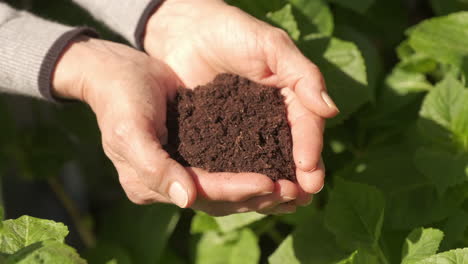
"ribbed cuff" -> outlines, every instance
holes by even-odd
[[[148,5],[143,12],[137,24],[134,35],[135,39],[136,48],[140,50],[144,50],[144,44],[143,42],[145,34],[147,22],[155,11],[163,4],[164,0],[152,0]]]
[[[55,41],[47,52],[42,63],[40,67],[38,79],[38,86],[40,94],[45,98],[51,101],[58,102],[56,98],[52,94],[52,78],[57,64],[65,49],[70,45],[73,40],[79,36],[83,35],[87,35],[91,37],[98,37],[97,32],[90,28],[86,27],[78,27],[66,32],[62,35]]]
[[[161,0],[72,0],[85,9],[97,19],[103,22],[111,29],[122,36],[134,46],[142,49],[143,38],[147,21],[155,10],[163,1]]]

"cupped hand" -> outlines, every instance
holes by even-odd
[[[266,85],[280,87],[284,96],[293,140],[293,155],[297,169],[296,174],[297,186],[285,185],[284,189],[295,189],[298,194],[295,205],[304,205],[310,202],[312,194],[319,192],[324,186],[325,169],[320,157],[323,143],[324,118],[329,118],[338,114],[338,109],[327,93],[323,78],[318,68],[303,55],[284,31],[258,20],[239,9],[228,5],[221,0],[166,0],[150,18],[147,24],[143,43],[145,51],[151,56],[168,64],[187,88],[210,82],[217,74],[225,72],[237,74]],[[294,210],[290,202],[272,210],[260,210],[266,213],[284,212]],[[255,198],[251,203],[256,203],[265,198]]]
[[[95,113],[102,135],[103,149],[118,171],[120,183],[131,201],[138,204],[145,204],[158,202],[173,203],[181,207],[193,207],[214,215],[224,215],[241,212],[265,210],[283,202],[296,199],[298,194],[296,188],[290,188],[290,182],[273,183],[267,176],[253,173],[211,173],[195,168],[185,168],[169,157],[162,147],[168,136],[166,125],[166,106],[168,98],[173,98],[177,88],[181,83],[175,73],[164,63],[126,46],[106,41],[83,37],[70,45],[59,60],[53,78],[53,92],[57,97],[78,99],[88,103]]]

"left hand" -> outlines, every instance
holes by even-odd
[[[293,140],[293,154],[296,166],[297,187],[301,194],[293,206],[310,203],[311,195],[320,191],[324,184],[325,170],[320,157],[323,143],[324,118],[331,118],[339,112],[336,106],[326,92],[325,82],[318,68],[302,54],[285,32],[256,19],[239,9],[228,5],[221,0],[166,0],[149,19],[144,40],[144,48],[149,55],[165,62],[172,68],[186,87],[194,87],[211,81],[217,74],[226,72],[240,75],[262,84],[281,88],[284,96]],[[293,209],[290,202],[263,212],[271,213]]]

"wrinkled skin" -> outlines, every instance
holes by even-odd
[[[252,211],[269,214],[292,213],[296,207],[310,203],[313,194],[319,192],[324,184],[325,170],[320,158],[323,137],[324,119],[336,115],[338,110],[326,93],[323,77],[317,67],[303,56],[284,32],[266,24],[219,0],[167,0],[151,17],[147,25],[143,48],[150,56],[123,45],[96,39],[82,38],[70,45],[58,63],[53,81],[53,86],[56,96],[79,99],[89,104],[95,113],[101,130],[104,150],[117,169],[120,182],[130,200],[138,204],[161,202],[175,204],[181,207],[190,207],[217,216]],[[177,86],[191,87],[206,83],[222,72],[236,73],[266,85],[279,87],[286,99],[287,110],[293,138],[293,154],[297,169],[297,182],[282,180],[273,183],[267,176],[253,173],[210,173],[198,168],[184,168],[170,157],[161,147],[167,139],[167,130],[165,126],[167,101],[174,98]]]

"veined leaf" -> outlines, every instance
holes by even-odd
[[[363,247],[371,248],[376,244],[379,239],[384,218],[384,213],[385,201],[382,192],[376,188],[368,185],[350,182],[337,178],[335,184],[335,186],[330,196],[330,200],[326,208],[325,215],[325,224],[336,236],[339,241],[354,248]]]
[[[336,264],[367,264],[380,263],[379,259],[378,258],[375,254],[370,253],[370,251],[361,248],[361,249],[355,251],[347,258],[343,260]]]
[[[415,163],[419,171],[421,171],[425,176],[429,178],[436,188],[441,196],[448,188],[459,184],[468,181],[468,155],[459,155],[433,148],[419,148],[415,154]]]
[[[287,0],[292,5],[293,9],[293,13],[303,37],[307,40],[312,39],[323,37],[327,37],[332,35],[334,26],[332,14],[325,0],[316,0],[312,1],[306,0]]]
[[[315,215],[314,217],[298,226],[296,230],[286,238],[269,258],[269,264],[281,264],[285,263],[292,264],[329,264],[336,263],[348,255],[337,243],[333,234],[325,228],[323,221],[323,216],[319,215]]]
[[[220,217],[216,217],[215,220],[219,227],[222,232],[226,233],[246,226],[261,219],[266,217],[265,215],[252,212],[250,213],[234,214],[232,215]]]
[[[443,145],[452,142],[459,149],[468,152],[468,103],[468,90],[460,83],[452,77],[448,77],[437,85],[427,96],[424,101],[420,114],[424,122],[421,132],[435,141],[439,142]],[[440,136],[444,134],[443,130],[445,130],[445,137]],[[432,124],[432,127],[427,127]]]
[[[86,264],[87,262],[80,257],[74,249],[58,241],[54,240],[47,240],[32,244],[20,250],[6,259],[6,264],[35,264],[39,263],[56,264]]]
[[[191,231],[190,231],[192,234],[201,233],[209,231],[218,231],[219,227],[214,217],[211,216],[205,213],[198,211],[197,211],[195,216],[193,218],[191,224]]]
[[[412,231],[406,239],[405,242],[402,255],[403,259],[402,264],[411,264],[416,263],[421,260],[430,256],[434,255],[438,250],[441,242],[444,236],[443,232],[437,229],[429,228],[425,229],[423,228],[419,228]]]
[[[333,126],[341,122],[346,119],[363,105],[372,100],[373,91],[368,87],[365,62],[357,46],[351,42],[341,40],[334,38],[329,39],[318,39],[310,41],[306,41],[300,44],[302,50],[310,60],[317,64],[324,75],[328,90],[341,112],[338,116],[328,122],[327,125]]]
[[[101,239],[111,241],[124,249],[130,255],[132,262],[140,264],[153,263],[157,264],[166,246],[168,240],[178,222],[180,215],[179,209],[173,205],[157,204],[146,206],[138,206],[126,202],[115,208],[103,216],[103,223],[99,235]]]
[[[246,264],[254,264],[258,263],[260,256],[260,250],[257,243],[258,243],[257,238],[251,230],[247,229],[243,229],[241,230],[223,234],[212,231],[204,233],[197,245],[195,263],[198,264],[235,264],[239,263]]]
[[[281,9],[277,11],[271,12],[268,13],[267,16],[270,20],[288,32],[292,39],[296,41],[300,39],[299,38],[301,34],[298,27],[296,20],[292,13],[292,8],[291,4],[287,4]]]
[[[68,234],[68,228],[63,224],[48,220],[43,220],[28,216],[23,216],[15,220],[8,220],[4,221],[4,228],[1,236],[0,237],[0,252],[10,254],[12,254],[21,249],[35,243],[47,240],[54,240],[62,243]]]
[[[468,12],[461,12],[442,17],[438,17],[427,20],[412,28],[409,34],[409,41],[411,46],[416,52],[424,54],[436,59],[441,62],[461,66],[463,61],[463,57],[468,55]]]
[[[465,249],[457,249],[438,254],[425,259],[418,262],[415,264],[461,264],[468,263],[468,248],[463,248]]]
[[[394,91],[399,95],[405,95],[410,93],[414,93],[428,91],[432,88],[432,84],[427,80],[424,74],[416,72],[407,71],[397,68],[395,68],[393,72],[388,76],[386,80],[386,84]]]

